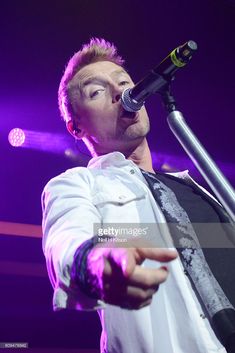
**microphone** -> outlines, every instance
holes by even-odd
[[[192,57],[193,53],[197,50],[197,44],[191,40],[174,49],[159,65],[152,69],[148,75],[136,84],[133,88],[129,88],[123,91],[121,99],[121,103],[123,108],[127,111],[131,112],[135,112],[141,109],[144,104],[146,98],[152,94],[157,92],[161,92],[162,89],[168,85],[173,78],[173,76],[178,69],[185,66],[189,62]]]

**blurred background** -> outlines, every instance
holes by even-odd
[[[0,149],[1,166],[0,181],[1,185],[0,224],[0,342],[27,342],[31,349],[45,351],[53,349],[57,351],[96,352],[99,346],[100,325],[96,313],[72,312],[52,313],[52,290],[46,274],[41,246],[41,213],[40,196],[46,181],[67,169],[79,165],[86,165],[89,157],[82,145],[75,145],[73,138],[67,134],[57,107],[57,90],[65,65],[72,54],[92,37],[103,37],[117,45],[119,52],[126,60],[126,67],[136,82],[144,76],[176,47],[191,39],[197,42],[198,50],[188,65],[177,73],[171,87],[180,108],[193,131],[233,185],[235,185],[235,126],[234,122],[235,84],[234,60],[235,50],[235,2],[231,0],[123,0],[119,1],[105,0],[46,0],[7,0],[0,3]],[[149,141],[156,168],[167,171],[187,169],[201,184],[206,185],[168,127],[165,112],[160,97],[156,95],[149,98],[146,103],[151,122]],[[9,133],[14,128],[22,129],[16,131],[15,144],[19,144],[25,139],[24,144],[16,148],[9,143]]]

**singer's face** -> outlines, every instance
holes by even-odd
[[[76,124],[82,131],[82,137],[89,141],[98,155],[115,151],[119,151],[125,153],[136,148],[143,141],[149,130],[149,121],[147,113],[144,107],[136,113],[128,113],[123,109],[120,100],[121,94],[124,89],[134,86],[134,84],[127,72],[121,67],[109,61],[101,61],[84,66],[75,76],[71,82],[72,87],[79,88],[76,93],[73,105],[76,115],[78,119]]]

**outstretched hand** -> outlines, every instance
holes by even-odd
[[[150,259],[162,262],[168,262],[174,260],[177,256],[177,252],[172,250],[160,248],[103,248],[98,245],[94,247],[88,255],[87,264],[88,276],[93,288],[102,300],[107,303],[130,309],[139,309],[150,304],[154,293],[158,290],[159,285],[167,279],[168,274],[168,270],[166,266],[162,266],[158,268],[145,268],[139,265],[146,259]]]

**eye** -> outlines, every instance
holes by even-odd
[[[122,81],[118,84],[121,86],[124,86],[130,83],[129,81]]]
[[[93,98],[97,96],[102,92],[105,90],[103,89],[98,89],[90,93],[90,98]]]

